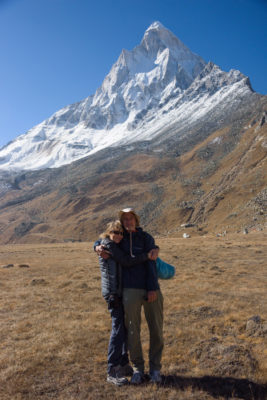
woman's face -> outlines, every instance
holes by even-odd
[[[121,230],[114,230],[109,232],[109,236],[111,240],[118,244],[122,240],[123,236],[123,231]]]

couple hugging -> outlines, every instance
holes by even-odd
[[[108,360],[107,381],[119,386],[129,383],[125,376],[132,375],[131,384],[141,384],[144,380],[144,362],[140,337],[141,321],[141,308],[144,307],[145,317],[148,324],[150,337],[149,360],[149,373],[151,381],[155,383],[160,383],[162,379],[160,372],[163,347],[163,297],[159,287],[156,261],[158,257],[159,248],[155,244],[153,237],[139,227],[139,217],[132,208],[126,208],[119,212],[119,220],[109,223],[104,233],[100,235],[101,240],[95,241],[94,248],[99,256],[102,282],[102,294],[107,302],[112,322],[111,334],[108,349]],[[133,367],[129,365],[128,350]]]

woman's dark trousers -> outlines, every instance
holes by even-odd
[[[109,310],[111,316],[112,324],[110,339],[108,349],[108,374],[110,373],[113,367],[119,366],[123,366],[129,363],[127,348],[127,332],[124,323],[124,311],[122,302],[120,302],[119,306],[115,308]]]

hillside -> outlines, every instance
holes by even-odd
[[[180,154],[180,145],[173,141],[153,147],[150,142],[141,142],[134,147],[128,146],[106,149],[68,165],[55,169],[49,169],[19,173],[2,173],[0,183],[0,243],[59,242],[65,240],[93,240],[104,227],[107,221],[117,216],[118,209],[129,205],[135,207],[145,228],[156,235],[181,235],[184,230],[180,225],[187,223],[195,226],[188,228],[191,234],[203,234],[207,231],[217,234],[226,231],[237,232],[245,229],[249,231],[266,229],[267,169],[266,159],[267,149],[267,126],[266,121],[267,99],[262,96],[256,107],[249,113],[253,116],[248,120],[247,116],[237,120],[222,129],[213,131],[204,139],[192,144]]]

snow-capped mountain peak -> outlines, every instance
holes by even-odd
[[[183,67],[188,75],[193,79],[198,74],[205,64],[204,60],[199,56],[191,52],[173,33],[164,27],[159,21],[152,23],[145,33],[141,43],[141,47],[145,48],[147,52],[155,57],[160,52],[164,52],[164,50],[168,48],[169,54],[179,65]]]
[[[141,42],[141,46],[145,48],[147,52],[152,54],[162,50],[162,49],[167,48],[171,50],[177,51],[178,48],[184,49],[188,50],[184,44],[170,31],[164,27],[159,21],[152,23],[146,31]]]
[[[153,22],[146,31],[140,44],[130,51],[124,49],[96,93],[77,103],[65,107],[54,114],[48,119],[35,127],[0,150],[0,169],[35,169],[60,166],[89,155],[103,148],[147,140],[161,141],[166,139],[166,129],[170,128],[167,136],[171,136],[176,123],[175,135],[181,137],[195,124],[223,102],[224,114],[227,107],[231,110],[231,102],[239,103],[251,90],[247,78],[238,71],[231,70],[228,74],[212,63],[207,63],[199,56],[190,51],[177,37],[159,22]]]

